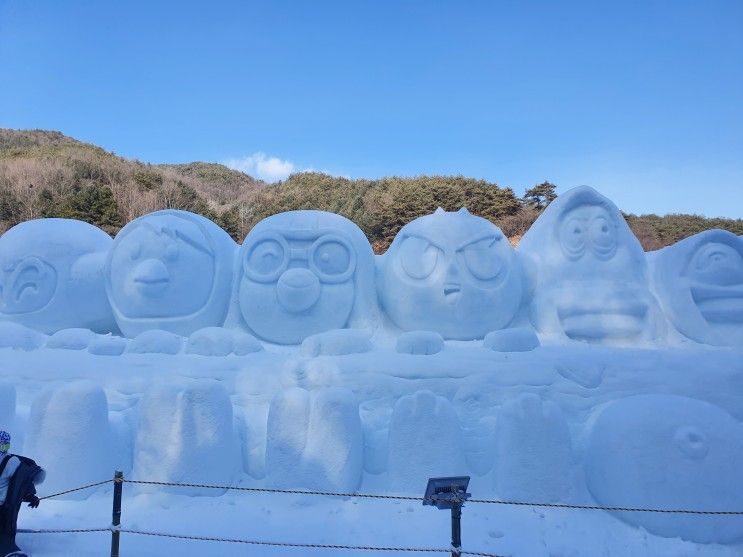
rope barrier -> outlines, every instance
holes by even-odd
[[[66,529],[17,529],[17,533],[34,534],[46,534],[69,533],[78,533],[101,532],[110,532],[112,528],[109,527],[105,528],[88,528]]]
[[[79,491],[106,484],[111,482],[114,480],[109,479],[98,482],[89,484],[79,487],[66,490],[61,492],[55,493],[41,497],[39,497],[40,500],[44,500]]]
[[[420,548],[398,547],[351,545],[337,544],[302,543],[282,542],[219,537],[175,534],[123,528],[119,532],[148,536],[190,540],[231,543],[264,546],[323,549],[389,552],[442,553],[451,554],[453,548]],[[495,554],[480,552],[471,552],[462,550],[459,554],[486,557],[503,557]]]
[[[137,480],[124,479],[124,483],[180,487],[214,489],[267,493],[306,495],[378,499],[409,501],[423,501],[424,497],[397,495],[391,495],[360,493],[268,488],[228,486],[220,485]],[[640,512],[703,515],[743,515],[743,511],[694,510],[684,509],[663,509],[573,504],[529,502],[502,500],[496,499],[468,499],[469,503],[504,505],[587,510],[599,510],[617,512]]]

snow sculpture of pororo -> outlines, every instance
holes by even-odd
[[[657,338],[664,332],[664,322],[658,303],[649,291],[645,253],[614,203],[589,187],[581,185],[560,196],[548,206],[520,241],[518,249],[533,261],[536,272],[535,289],[530,308],[531,323],[543,334],[581,341],[611,344],[625,344]]]
[[[508,240],[498,228],[486,219],[472,215],[465,208],[453,213],[439,208],[432,214],[416,218],[401,229],[386,253],[378,258],[377,284],[381,306],[394,324],[404,331],[423,330],[435,331],[448,339],[470,340],[484,337],[488,332],[506,327],[514,318],[521,304],[525,288],[524,275],[519,261]]]
[[[655,292],[667,317],[679,332],[689,338],[702,343],[721,346],[743,346],[743,238],[725,230],[708,230],[687,238],[650,255],[653,284]]]
[[[106,289],[119,327],[125,336],[133,337],[146,330],[159,329],[186,336],[203,327],[223,325],[229,303],[234,259],[237,246],[227,233],[211,221],[201,216],[182,210],[162,210],[142,216],[128,223],[116,236],[106,264]]]
[[[0,239],[0,320],[14,322],[50,334],[66,328],[84,328],[103,333],[117,329],[104,287],[103,272],[106,256],[113,240],[102,230],[85,222],[69,219],[50,218],[26,221],[11,228]]]
[[[376,303],[374,284],[374,254],[364,234],[353,222],[337,214],[313,210],[302,210],[282,213],[265,218],[250,231],[240,250],[236,270],[234,302],[226,326],[242,326],[263,340],[280,344],[299,344],[308,336],[335,329],[367,327],[372,324]]]

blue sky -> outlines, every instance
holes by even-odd
[[[0,127],[55,129],[128,157],[150,162],[221,161],[273,180],[292,170],[315,169],[352,177],[376,177],[386,175],[459,174],[488,179],[522,194],[525,188],[547,179],[559,185],[559,192],[580,184],[591,184],[629,212],[688,212],[743,218],[743,4],[740,0],[607,2],[383,1],[223,2],[0,1]]]

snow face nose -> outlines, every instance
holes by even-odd
[[[316,275],[307,269],[297,268],[286,270],[281,276],[277,284],[277,297],[279,302],[284,309],[293,313],[299,313],[310,309],[319,300],[321,289],[321,285]]]
[[[151,297],[155,297],[163,293],[167,287],[170,280],[170,276],[167,268],[162,261],[155,259],[147,259],[138,264],[134,270],[133,279],[137,289],[141,294]]]

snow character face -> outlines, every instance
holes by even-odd
[[[103,263],[112,242],[111,238],[101,230],[84,222],[68,219],[39,219],[24,222],[7,231],[0,240],[0,320],[13,321],[46,333],[53,333],[61,329],[76,327],[88,328],[102,333],[116,328],[103,284]]]
[[[369,296],[368,290],[373,272],[373,253],[367,240],[355,224],[341,216],[319,211],[293,211],[272,216],[260,222],[248,235],[240,251],[241,276],[238,295],[241,314],[247,326],[258,336],[268,341],[283,344],[297,344],[310,335],[329,330],[347,327],[352,317]]]
[[[222,325],[229,300],[231,280],[231,269],[236,245],[222,229],[207,219],[186,211],[166,210],[149,214],[132,221],[120,231],[115,240],[107,263],[107,290],[119,325],[126,336],[134,336],[145,330],[157,328],[185,335],[205,326]]]
[[[536,286],[531,308],[532,322],[540,332],[588,342],[625,343],[655,338],[663,332],[663,322],[657,303],[648,290],[646,256],[615,205],[591,188],[583,186],[569,191],[550,204],[522,239],[518,249],[535,263]]]
[[[598,503],[608,506],[678,509],[735,509],[743,505],[743,488],[737,480],[743,461],[743,426],[723,410],[706,402],[678,396],[654,394],[628,397],[612,403],[594,418],[586,447],[585,466],[587,486]],[[679,515],[628,512],[618,514],[621,519],[661,536],[682,538],[702,543],[730,543],[743,538],[743,524],[734,517]]]
[[[668,318],[681,333],[698,342],[726,346],[739,346],[743,341],[743,240],[730,232],[719,230],[711,230],[702,232],[661,250],[653,255],[653,280],[656,293]]]
[[[511,322],[521,303],[524,285],[523,272],[515,254],[508,241],[497,227],[485,219],[471,215],[465,208],[455,213],[439,209],[435,213],[418,218],[402,228],[385,254],[378,259],[378,287],[381,304],[393,323],[405,331],[418,330],[436,331],[446,338],[467,340],[483,337],[487,332],[505,327]]]

